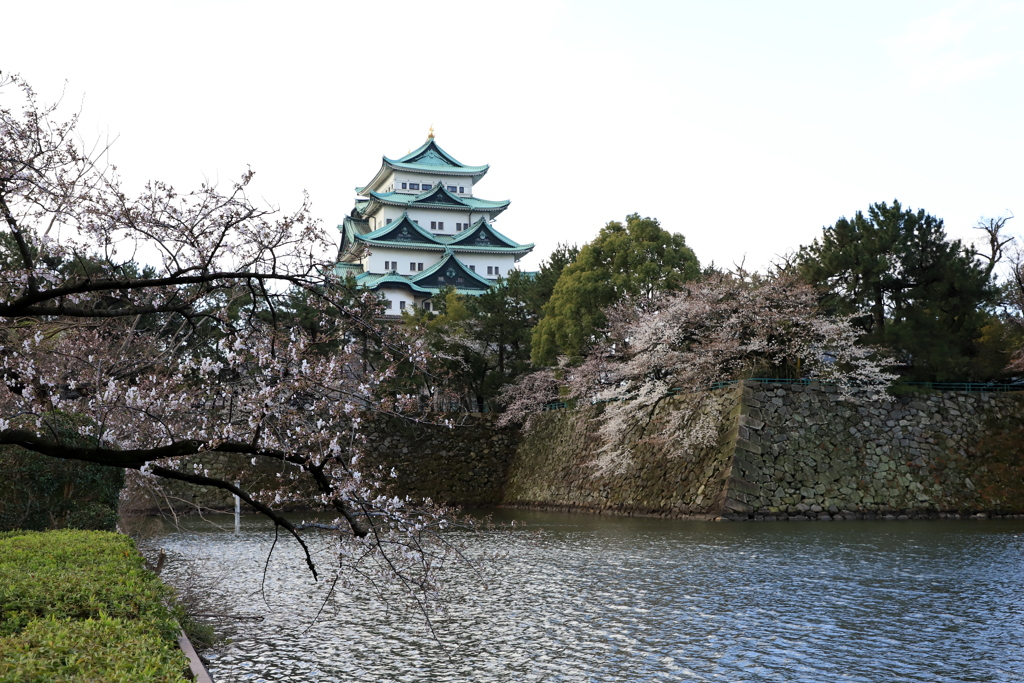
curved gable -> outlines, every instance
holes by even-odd
[[[420,226],[410,219],[407,213],[403,213],[399,219],[373,232],[357,237],[363,241],[380,243],[389,242],[411,244],[438,245],[439,243],[433,236],[423,230]]]
[[[479,218],[470,229],[457,236],[448,245],[452,247],[471,247],[513,249],[531,249],[533,245],[524,245],[517,243],[498,232],[483,218]]]
[[[458,161],[439,146],[432,136],[420,147],[397,160],[400,163],[411,163],[434,166],[452,166],[461,168],[466,166]]]
[[[412,200],[411,204],[441,204],[455,206],[468,207],[468,204],[460,198],[451,193],[445,188],[443,183],[436,183],[433,188],[417,196]]]
[[[491,282],[483,278],[470,270],[456,258],[453,254],[449,253],[446,258],[412,279],[420,287],[437,288],[452,286],[459,290],[488,290],[493,286]]]

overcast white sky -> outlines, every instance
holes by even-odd
[[[529,270],[559,242],[585,243],[608,221],[635,212],[660,219],[664,228],[684,234],[702,261],[727,265],[746,256],[748,265],[762,267],[775,256],[808,242],[838,217],[893,198],[944,218],[949,234],[970,239],[977,219],[1015,211],[1020,217],[1007,226],[1024,234],[1024,1],[684,1],[348,2],[11,2],[2,12],[0,70],[21,73],[49,100],[66,86],[69,111],[82,104],[85,136],[117,136],[113,157],[130,187],[152,178],[168,180],[185,190],[210,177],[227,183],[252,166],[258,195],[285,209],[299,204],[303,189],[311,194],[315,215],[333,227],[351,210],[354,186],[369,182],[384,155],[396,157],[421,144],[433,123],[439,144],[464,163],[493,166],[476,193],[483,198],[513,200],[495,227],[519,241],[538,244],[523,264]]]

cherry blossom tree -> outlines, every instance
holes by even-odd
[[[0,263],[0,444],[11,444],[51,457],[91,462],[231,492],[302,544],[311,573],[319,574],[298,526],[281,515],[281,490],[250,491],[186,465],[188,457],[211,452],[242,453],[253,462],[270,461],[314,487],[324,508],[336,512],[337,522],[325,525],[339,533],[343,566],[362,576],[382,571],[422,598],[433,588],[433,571],[451,560],[451,546],[438,534],[452,522],[443,508],[383,496],[380,484],[390,473],[362,471],[363,428],[368,414],[385,413],[421,420],[415,395],[404,390],[403,373],[431,373],[431,357],[422,344],[404,337],[401,329],[377,325],[378,299],[332,277],[332,241],[310,214],[307,201],[290,214],[252,203],[247,193],[252,171],[225,191],[209,183],[185,194],[162,182],[150,182],[137,197],[125,192],[103,146],[89,148],[76,136],[77,115],[59,121],[55,104],[44,106],[24,79],[9,75],[0,81]],[[305,325],[288,324],[284,302],[301,291],[307,317],[324,317],[314,340]]]
[[[789,274],[751,279],[718,272],[675,292],[659,292],[651,298],[628,299],[607,309],[607,339],[588,354],[581,364],[539,371],[524,378],[507,390],[505,422],[531,422],[548,401],[605,402],[598,428],[606,446],[594,461],[602,469],[615,469],[627,462],[630,454],[621,447],[621,435],[643,429],[648,440],[673,443],[680,452],[712,445],[720,432],[716,414],[702,409],[709,385],[718,381],[754,376],[809,378],[837,384],[845,396],[871,400],[886,400],[885,389],[895,376],[883,370],[891,360],[855,342],[860,333],[848,321],[819,314],[816,293]],[[660,405],[680,393],[691,394],[691,399],[677,402],[664,420],[652,420]]]

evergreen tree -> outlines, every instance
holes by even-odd
[[[638,213],[627,216],[625,224],[615,221],[609,222],[594,241],[583,247],[574,261],[561,272],[550,298],[543,307],[543,315],[532,335],[532,361],[539,365],[552,365],[560,354],[580,358],[592,344],[605,323],[604,309],[627,296],[650,297],[659,290],[678,290],[685,282],[696,279],[700,273],[699,261],[682,235],[664,230],[656,219],[640,217]]]
[[[512,271],[507,279],[500,279],[494,288],[478,296],[461,295],[452,288],[434,297],[435,313],[417,309],[404,315],[406,325],[418,328],[426,334],[430,345],[440,356],[449,359],[450,386],[455,387],[469,410],[482,410],[496,396],[503,386],[530,368],[530,336],[535,319],[531,313],[529,302],[534,290],[534,281],[519,271]]]
[[[852,219],[841,218],[832,226],[824,228],[822,237],[801,249],[798,257],[801,275],[823,293],[822,305],[830,312],[856,316],[865,342],[892,348],[901,364],[900,370],[906,379],[932,381],[958,381],[983,379],[978,361],[982,331],[989,319],[994,293],[989,273],[970,248],[946,236],[942,220],[920,210],[905,209],[897,200],[890,205],[880,202],[869,207],[867,214],[858,211]]]
[[[541,262],[530,289],[529,302],[532,315],[536,318],[531,325],[535,325],[541,316],[545,304],[550,300],[556,284],[564,269],[575,261],[579,255],[580,249],[575,245],[559,243],[546,260]]]

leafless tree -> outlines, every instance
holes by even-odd
[[[993,271],[1006,254],[1008,248],[1016,239],[1012,236],[1007,235],[1003,232],[1007,222],[1014,217],[1011,212],[1009,215],[979,220],[975,228],[984,232],[986,236],[988,251],[981,251],[977,254],[987,262],[986,274],[991,276]]]

